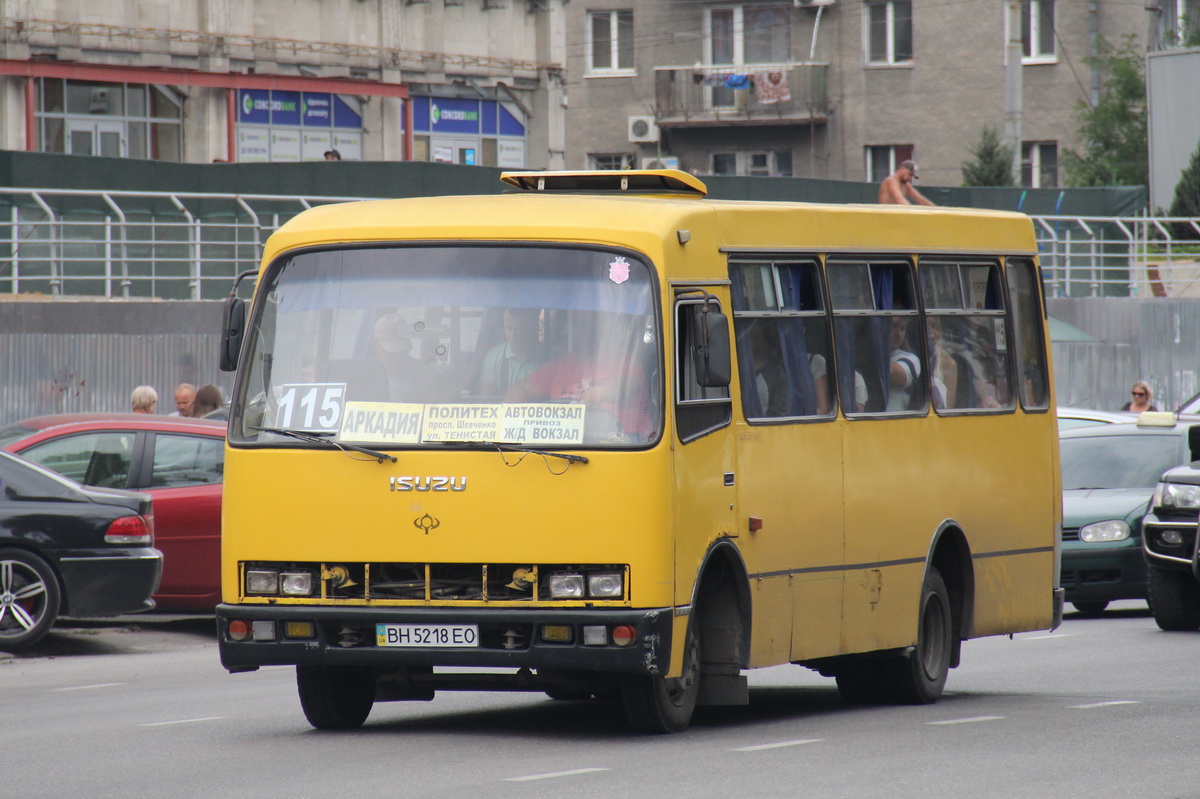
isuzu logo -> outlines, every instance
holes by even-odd
[[[413,491],[424,492],[432,491],[437,492],[455,491],[460,492],[466,490],[467,477],[429,476],[399,476],[389,478],[390,490],[396,492],[409,492]]]

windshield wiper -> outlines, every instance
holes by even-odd
[[[254,431],[273,433],[291,437],[305,442],[319,444],[345,451],[349,450],[365,454],[378,459],[380,463],[385,461],[396,462],[397,458],[393,455],[350,443],[335,441],[328,437],[332,433],[313,433],[280,428],[266,427],[250,427]]]
[[[499,451],[517,452],[533,454],[542,456],[559,458],[572,463],[589,463],[588,458],[580,455],[535,449],[524,445],[489,441],[451,440],[437,441],[441,444],[463,446],[468,445],[492,447]]]

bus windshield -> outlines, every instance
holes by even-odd
[[[235,442],[276,446],[304,446],[290,431],[374,448],[503,443],[545,448],[643,446],[658,439],[661,428],[661,361],[652,269],[630,252],[577,247],[480,245],[476,246],[362,246],[310,251],[283,258],[266,273],[249,328],[243,379],[231,429]]]

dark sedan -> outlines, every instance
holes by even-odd
[[[28,648],[44,637],[59,616],[100,617],[149,610],[155,606],[150,597],[159,584],[163,555],[153,547],[152,499],[147,494],[111,489],[85,488],[53,472],[0,451],[0,650],[12,652]]]
[[[1067,600],[1082,612],[1099,612],[1111,601],[1125,599],[1145,599],[1148,595],[1146,565],[1142,554],[1141,523],[1160,475],[1167,470],[1190,461],[1196,456],[1189,449],[1188,423],[1177,423],[1171,413],[1140,415],[1136,424],[1102,424],[1062,431],[1060,437],[1063,484],[1062,584]]]
[[[122,488],[146,492],[154,498],[157,546],[164,553],[164,573],[155,600],[161,609],[210,611],[220,599],[219,548],[226,424],[216,421],[144,414],[87,414],[55,415],[31,418],[0,429],[0,447],[44,466],[84,485]]]

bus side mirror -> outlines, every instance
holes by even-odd
[[[693,355],[694,366],[698,385],[707,388],[721,388],[728,387],[731,381],[731,359],[727,317],[719,311],[709,311],[706,306],[694,316],[696,326]]]
[[[1200,425],[1191,425],[1188,430],[1188,443],[1191,462],[1200,461]]]
[[[235,296],[230,296],[225,301],[223,311],[223,321],[219,357],[219,369],[228,372],[236,369],[245,329],[246,312],[244,300]]]

